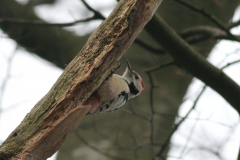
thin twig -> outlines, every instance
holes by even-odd
[[[131,104],[131,100],[128,104],[131,112],[130,112],[126,110],[121,110],[125,113],[130,114],[144,120],[149,122],[149,118],[147,117],[136,113],[133,108]]]
[[[157,152],[156,157],[163,158],[162,155],[163,153],[167,148],[170,142],[171,138],[176,131],[179,127],[189,115],[195,108],[197,103],[199,100],[201,96],[205,90],[207,86],[205,85],[202,89],[200,93],[194,102],[193,106],[191,108],[188,112],[184,117],[184,118],[179,121],[176,125],[174,125],[173,129],[167,139],[164,143],[162,147],[158,153]]]
[[[37,20],[28,20],[24,19],[8,18],[2,18],[0,19],[0,23],[6,23],[25,25],[43,26],[54,27],[67,27],[75,25],[78,23],[84,22],[88,22],[92,20],[96,20],[101,18],[96,18],[95,15],[93,16],[85,19],[74,21],[75,22],[63,23],[47,23],[43,21]]]
[[[150,142],[152,145],[153,146],[154,142],[154,129],[155,131],[154,124],[154,115],[155,113],[153,99],[153,92],[155,87],[152,76],[151,77],[151,73],[157,70],[162,69],[168,66],[175,65],[177,64],[174,62],[168,62],[170,63],[163,64],[159,66],[146,70],[145,71],[149,78],[150,84],[150,93],[149,97],[150,99],[150,103],[151,115],[149,116],[150,128]],[[155,154],[154,148],[152,147],[152,149],[151,147],[153,153]]]
[[[161,55],[167,53],[161,48],[156,48],[146,43],[138,38],[136,38],[134,42],[138,44],[140,46],[144,48],[153,53],[160,54]]]
[[[92,11],[96,17],[96,18],[104,20],[106,19],[102,14],[94,9],[87,3],[85,2],[87,1],[83,0],[82,1],[88,10]]]
[[[214,27],[202,25],[201,26],[197,26],[188,28],[183,30],[184,31],[179,32],[179,34],[186,42],[190,44],[194,44],[208,39],[219,39],[234,40],[236,40],[232,38],[234,37],[229,36],[226,32],[221,29]],[[234,35],[235,37],[239,37],[240,36]]]
[[[181,156],[179,157],[182,157],[185,151],[186,150],[192,136],[198,122],[199,121],[195,121],[195,122],[189,133],[188,138],[187,136],[187,141],[181,153]]]
[[[138,146],[138,144],[137,140],[132,132],[130,132],[131,134],[130,135],[132,139],[135,146]],[[136,149],[132,152],[134,152],[135,159],[139,159],[138,150],[139,149]]]
[[[222,70],[230,66],[240,62],[240,60],[235,60],[237,61],[230,62],[226,65],[221,68],[221,70]]]
[[[184,6],[188,7],[188,8],[201,14],[210,20],[215,24],[221,29],[225,31],[230,37],[237,41],[240,41],[240,39],[235,36],[231,33],[229,28],[224,25],[223,22],[220,21],[215,15],[211,14],[203,9],[203,8],[198,7],[189,2],[188,2],[181,0],[174,0],[176,1]]]
[[[231,36],[223,30],[216,27],[206,26],[194,26],[196,27],[191,27],[177,33],[189,44],[195,44],[201,42],[205,40],[212,39],[219,39],[232,40],[236,40],[236,36],[238,38],[240,38],[239,36],[235,35]],[[152,46],[149,44],[138,38],[133,41],[140,46],[151,52],[155,54],[161,55],[166,54],[166,50],[165,52],[161,47],[157,48]]]
[[[150,73],[160,69],[162,69],[169,66],[177,65],[176,62],[172,61],[173,62],[167,62],[169,63],[162,64],[158,66],[145,70],[146,73]]]
[[[232,23],[228,25],[228,29],[231,29],[240,25],[240,20],[237,21]]]
[[[220,145],[218,146],[217,151],[219,153],[221,153],[226,145],[227,142],[231,140],[230,139],[234,132],[236,132],[237,129],[239,124],[239,121],[234,125],[235,126],[230,129],[229,130],[227,134],[228,136],[225,137],[222,141]]]
[[[4,96],[6,89],[8,81],[9,82],[11,75],[12,63],[14,58],[16,54],[16,51],[18,47],[16,47],[16,48],[13,52],[9,57],[7,61],[8,62],[7,66],[6,75],[2,82],[0,90],[0,115],[2,111],[2,105]]]
[[[80,139],[86,146],[99,153],[100,154],[112,159],[121,160],[126,159],[124,158],[113,156],[105,152],[104,152],[97,148],[91,145],[83,138],[82,139],[82,135],[81,137],[80,135],[77,131],[73,132],[75,133],[76,137]]]
[[[206,121],[220,125],[225,127],[232,128],[232,126],[230,126],[230,125],[215,121],[210,120],[211,116],[207,118],[193,118],[187,117],[186,119],[190,120],[201,121]],[[186,118],[175,114],[170,114],[158,113],[154,113],[157,115],[162,116],[175,117],[181,119]]]
[[[207,86],[205,85],[198,96],[194,102],[193,106],[192,107],[188,112],[178,123],[179,124],[174,125],[174,127],[171,133],[165,142],[160,150],[156,156],[156,157],[163,158],[162,155],[163,153],[166,149],[170,142],[172,136],[176,131],[182,123],[189,115],[192,111],[194,108],[195,110],[196,105],[199,100],[201,96],[205,90]],[[224,69],[232,65],[240,62],[240,60],[236,60],[238,61],[234,61],[229,63],[225,66],[220,69]]]
[[[95,10],[86,3],[85,0],[82,0],[82,1],[88,10],[92,11],[95,14],[91,17],[80,20],[77,20],[73,22],[65,23],[47,23],[43,21],[39,20],[29,20],[25,19],[7,18],[0,18],[0,23],[9,23],[13,24],[30,25],[44,26],[53,27],[67,27],[75,25],[82,22],[88,22],[92,20],[105,20],[105,17],[99,12]]]
[[[150,104],[151,114],[149,119],[150,125],[150,143],[153,144],[154,142],[154,125],[153,120],[155,112],[154,107],[153,100],[153,96],[154,84],[153,79],[151,75],[151,72],[146,72],[149,77],[150,85],[151,83],[150,92]]]

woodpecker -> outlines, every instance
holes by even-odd
[[[127,61],[128,66],[122,76],[115,74],[113,74],[105,80],[97,90],[90,97],[84,104],[84,105],[91,104],[92,106],[88,114],[86,115],[96,115],[105,113],[115,111],[121,108],[128,100],[137,96],[141,94],[144,89],[145,85],[143,80],[141,76],[131,68],[130,63]]]

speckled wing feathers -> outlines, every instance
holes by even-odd
[[[110,112],[120,109],[127,101],[129,97],[129,88],[126,82],[122,78],[121,76],[114,74],[113,75],[103,82],[103,83],[97,91],[100,96],[100,104],[95,113],[89,114],[90,115],[95,115]]]

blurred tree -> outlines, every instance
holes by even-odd
[[[175,65],[170,65],[161,69],[151,70],[144,72],[147,68],[150,68],[173,61],[173,58],[167,53],[163,51],[153,38],[144,30],[138,37],[137,41],[131,45],[121,62],[124,66],[126,59],[130,61],[133,68],[142,74],[146,84],[146,90],[141,96],[130,101],[124,108],[117,112],[96,116],[85,117],[77,130],[69,136],[65,143],[59,151],[58,160],[71,159],[71,160],[86,159],[153,159],[156,155],[165,159],[167,155],[169,145],[169,141],[166,141],[173,130],[173,125],[180,106],[188,87],[193,77]],[[78,53],[88,39],[89,35],[81,36],[77,36],[57,26],[44,26],[36,24],[24,24],[11,22],[12,18],[17,19],[34,20],[34,22],[45,22],[37,17],[33,11],[36,4],[29,3],[22,5],[13,0],[0,0],[0,16],[2,20],[0,24],[1,29],[19,44],[28,50],[53,63],[62,68],[72,60],[74,56]],[[223,33],[224,36],[220,36],[222,32],[218,32],[218,36],[214,36],[215,31],[223,31],[214,21],[211,15],[215,16],[227,27],[236,9],[239,4],[239,0],[214,0],[206,1],[196,0],[186,1],[191,3],[192,8],[185,6],[176,0],[163,1],[157,13],[198,52],[207,57],[217,41],[225,36],[225,40],[232,38]],[[96,11],[93,19],[103,19]],[[166,146],[160,156],[158,151],[162,149],[164,143]],[[123,73],[124,67],[119,70],[119,73]],[[201,9],[201,13],[196,11],[198,7]],[[210,12],[210,14],[206,14],[205,10]],[[46,3],[46,0],[41,3]]]

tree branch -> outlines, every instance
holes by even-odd
[[[68,64],[76,55],[79,51],[83,45],[86,41],[83,37],[74,36],[72,33],[60,28],[48,27],[42,27],[27,25],[18,25],[14,24],[1,23],[0,26],[1,28],[8,36],[14,40],[20,45],[30,52],[33,52],[39,56],[55,64],[59,67],[64,69],[66,64]],[[38,21],[43,21],[37,17],[33,11],[33,8],[29,7],[29,8],[24,5],[20,4],[14,0],[1,1],[0,10],[0,17],[4,19],[4,18],[21,19],[26,19]]]
[[[163,144],[160,150],[156,155],[157,157],[162,158],[164,152],[167,148],[173,135],[179,127],[185,120],[186,119],[187,119],[190,113],[195,109],[196,105],[198,102],[200,98],[205,90],[207,86],[205,85],[202,89],[201,91],[194,102],[193,106],[191,108],[187,113],[178,123],[174,125],[173,129],[170,134],[167,138],[165,142]]]
[[[136,38],[134,42],[140,46],[148,50],[148,51],[152,51],[150,52],[160,55],[162,55],[166,53],[162,48],[156,48],[146,43],[138,38],[137,39]]]
[[[228,28],[231,29],[240,25],[240,20],[237,21],[232,23],[228,25]]]
[[[0,147],[0,159],[28,159],[41,160],[49,157],[58,150],[68,134],[75,129],[81,120],[89,110],[90,106],[81,106],[85,101],[100,85],[109,74],[123,54],[153,15],[160,4],[162,0],[151,0],[147,1],[143,0],[121,0],[110,15],[90,37],[86,44],[79,53],[66,68],[51,89],[34,107],[27,115],[21,123],[9,136]]]
[[[87,4],[85,0],[82,0],[82,1],[87,8],[89,10],[93,12],[96,18],[98,18],[104,20],[106,19],[102,14],[94,9],[89,5],[88,6],[88,2]]]
[[[192,10],[197,12],[201,14],[212,21],[215,25],[216,25],[221,29],[227,33],[231,38],[237,40],[235,41],[240,41],[240,39],[237,37],[236,37],[231,33],[229,28],[227,27],[215,16],[206,11],[202,8],[195,6],[189,2],[188,2],[181,0],[174,0],[181,4],[187,7]]]
[[[158,16],[155,14],[151,20],[146,27],[147,32],[152,35],[153,38],[170,54],[171,54],[177,64],[181,67],[185,69],[191,74],[201,80],[221,95],[227,101],[240,113],[240,89],[239,85],[230,78],[221,70],[217,68],[211,64],[203,57],[198,53],[188,46],[184,40],[176,34],[176,32],[169,26]]]
[[[235,41],[235,37],[234,39],[232,36],[230,36],[224,31],[215,27],[207,26],[196,26],[194,27],[188,28],[180,32],[179,34],[184,40],[190,44],[194,44],[198,42],[200,42],[204,40],[211,39],[220,39],[231,40]],[[234,36],[240,38],[239,36],[235,35]]]
[[[209,26],[193,26],[195,27],[188,28],[182,31],[178,32],[179,36],[180,36],[189,44],[195,44],[204,41],[204,40],[213,39],[217,40],[218,39],[222,39],[236,41],[236,39],[231,36],[230,36],[224,31],[218,28]],[[139,39],[139,38],[134,41],[134,42],[138,44],[140,46],[155,54],[161,55],[166,54],[165,50],[164,49],[159,47],[157,48],[154,47]],[[234,37],[236,37],[240,39],[240,36],[234,35]]]
[[[88,22],[92,20],[105,20],[106,18],[99,12],[95,10],[84,1],[86,0],[82,0],[82,1],[88,10],[92,11],[95,14],[91,17],[67,23],[47,23],[41,20],[32,20],[17,18],[0,18],[0,24],[14,24],[32,26],[41,26],[58,27],[67,27],[75,25],[79,23],[86,22]]]
[[[94,15],[91,17],[67,23],[47,23],[41,20],[30,20],[18,18],[0,18],[0,25],[1,23],[4,24],[14,24],[30,26],[40,26],[47,27],[45,26],[52,27],[66,27],[73,26],[79,23],[84,22],[88,22],[92,20],[97,20],[102,18],[98,18]]]

